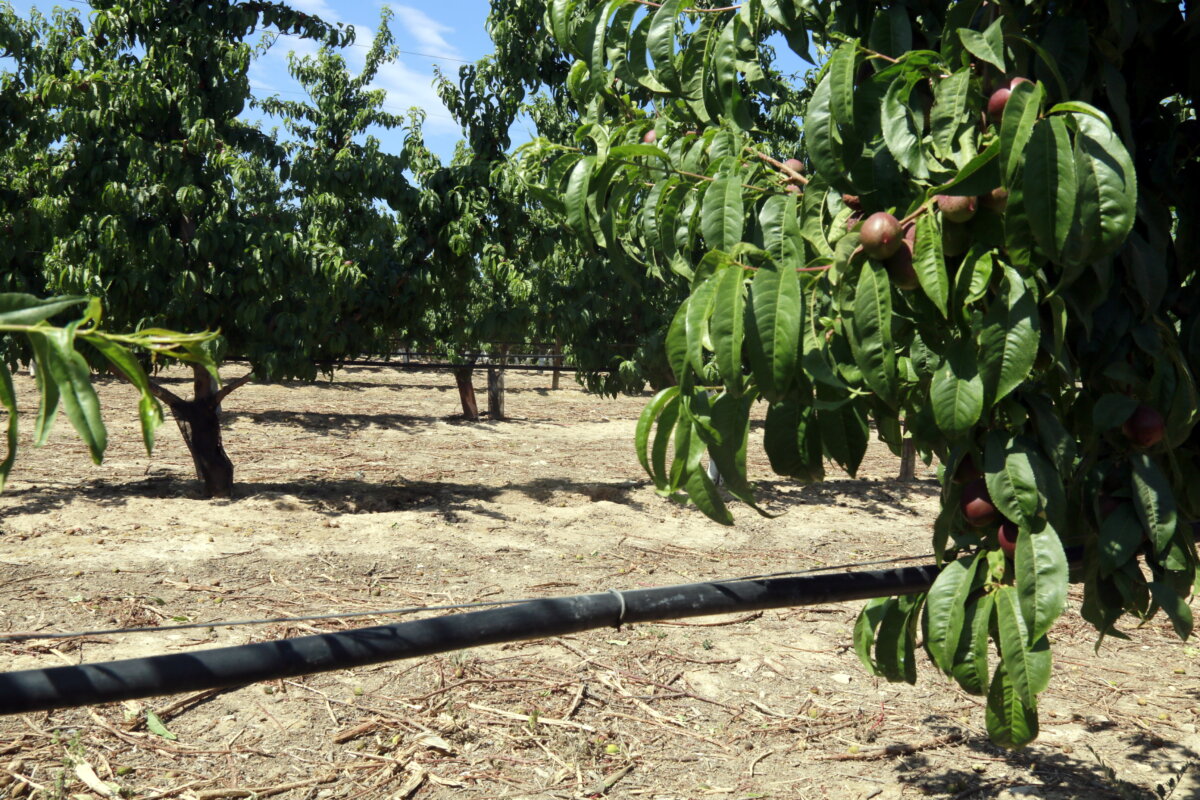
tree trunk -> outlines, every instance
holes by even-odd
[[[188,402],[176,397],[166,399],[193,460],[198,479],[204,484],[205,497],[213,498],[227,498],[232,496],[234,471],[232,463],[223,448],[220,426],[221,396],[213,379],[203,367],[193,364],[194,378],[194,398]]]
[[[554,368],[552,375],[552,390],[558,390],[560,387],[560,381],[561,367],[563,362],[562,355],[562,341],[557,339],[552,354],[552,363]]]
[[[505,420],[504,399],[504,369],[497,369],[493,363],[489,362],[487,373],[487,396],[489,417],[494,420]],[[506,362],[505,354],[508,348],[502,348],[500,360],[502,367]]]
[[[473,364],[454,369],[454,374],[460,398],[464,418],[470,421],[478,421],[479,415],[475,392],[472,382]]]
[[[911,481],[916,479],[916,450],[912,438],[907,438],[903,440],[901,465],[898,480],[903,481]]]

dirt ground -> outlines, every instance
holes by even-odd
[[[0,796],[182,798],[657,798],[1110,798],[1167,797],[1200,797],[1200,649],[1177,641],[1159,619],[1093,654],[1094,632],[1077,614],[1077,603],[1054,628],[1055,675],[1043,698],[1041,738],[1019,754],[993,748],[984,734],[983,704],[938,675],[923,657],[917,686],[887,684],[864,673],[850,645],[858,603],[639,625],[465,651],[212,693],[0,718]],[[825,484],[805,486],[774,480],[752,441],[752,471],[774,520],[737,507],[737,525],[726,529],[654,495],[636,461],[631,438],[644,398],[607,400],[584,395],[570,381],[550,392],[550,374],[508,373],[507,421],[462,422],[451,376],[355,367],[322,384],[246,385],[226,401],[226,446],[237,468],[238,494],[232,501],[200,500],[187,453],[173,424],[164,425],[153,457],[142,452],[129,387],[103,379],[99,387],[112,442],[104,465],[94,468],[63,418],[48,447],[27,447],[36,399],[30,379],[20,377],[24,448],[0,505],[0,631],[62,631],[211,620],[199,630],[0,643],[0,670],[45,667],[241,643],[394,621],[387,617],[229,628],[221,621],[596,592],[810,568],[928,552],[938,484],[929,469],[914,483],[896,483],[898,459],[874,444],[857,480],[833,472]],[[156,709],[165,729],[147,730],[145,710]]]

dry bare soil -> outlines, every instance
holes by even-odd
[[[1094,633],[1078,616],[1077,603],[1052,630],[1057,667],[1043,700],[1041,739],[1019,754],[993,748],[983,732],[983,703],[940,677],[924,659],[916,686],[886,684],[865,674],[850,648],[857,603],[631,626],[553,639],[500,645],[227,691],[0,718],[0,796],[181,798],[646,798],[1153,797],[1167,794],[1171,778],[1184,774],[1172,797],[1198,798],[1200,654],[1157,620],[1093,653]],[[0,506],[0,631],[69,631],[192,620],[214,623],[198,630],[0,643],[0,669],[15,670],[220,646],[393,621],[386,617],[229,628],[221,621],[596,592],[802,569],[927,553],[938,488],[931,469],[913,483],[896,483],[898,459],[874,444],[857,480],[833,471],[825,484],[805,486],[774,480],[753,441],[753,471],[773,520],[739,507],[736,527],[724,528],[654,495],[633,456],[632,434],[644,397],[605,401],[570,387],[550,392],[550,375],[509,373],[508,421],[462,422],[449,375],[357,368],[319,385],[249,385],[226,400],[226,445],[238,469],[238,495],[228,502],[200,499],[178,431],[164,425],[153,457],[141,452],[130,389],[110,380],[99,385],[112,442],[105,465],[93,468],[65,421],[40,451],[27,447],[32,418],[23,419],[24,449]],[[156,709],[171,739],[146,728],[146,709]],[[18,381],[26,415],[35,407],[34,384]]]

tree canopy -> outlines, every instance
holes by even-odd
[[[1200,26],[1192,3],[907,0],[887,3],[754,0],[710,9],[706,3],[554,0],[544,5],[544,22],[568,68],[565,87],[581,118],[572,142],[543,138],[523,148],[526,180],[559,209],[577,237],[616,257],[682,276],[689,290],[666,334],[666,353],[677,383],[654,397],[637,428],[638,455],[663,495],[687,498],[715,520],[733,522],[727,501],[700,463],[706,450],[720,468],[729,495],[757,508],[745,467],[751,407],[766,403],[765,449],[773,471],[805,480],[822,479],[827,458],[855,474],[873,430],[898,453],[905,438],[945,465],[942,507],[932,538],[944,570],[929,594],[868,603],[855,632],[856,646],[869,669],[892,680],[914,680],[918,630],[933,662],[967,691],[988,696],[987,726],[995,741],[1018,747],[1037,735],[1037,698],[1051,675],[1049,629],[1065,608],[1068,581],[1084,583],[1083,615],[1104,635],[1120,635],[1117,620],[1165,612],[1181,636],[1190,635],[1197,560],[1193,525],[1200,517],[1195,369],[1200,365],[1194,246],[1200,165],[1194,110],[1200,70],[1191,54]],[[814,67],[794,80],[773,69],[775,47],[785,43]],[[800,136],[779,136],[798,97]]]

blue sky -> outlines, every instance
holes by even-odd
[[[449,77],[456,78],[458,68],[465,62],[472,62],[491,52],[491,43],[484,27],[490,0],[408,0],[388,3],[394,13],[391,27],[401,54],[397,61],[382,68],[375,85],[388,91],[385,109],[402,114],[414,105],[426,111],[424,130],[426,143],[447,163],[463,133],[439,100],[432,86],[435,63]],[[351,70],[358,72],[377,28],[384,2],[380,0],[289,0],[292,7],[328,20],[355,26],[357,43],[343,51]],[[278,94],[284,99],[303,98],[303,92],[287,71],[287,52],[294,50],[303,55],[317,51],[313,42],[284,36],[253,64],[250,75],[253,93],[260,98]],[[26,14],[33,5],[46,13],[56,5],[79,9],[86,14],[87,4],[84,0],[9,0],[18,13]],[[778,40],[779,57],[778,67],[787,70],[804,70],[804,65]],[[398,152],[402,146],[402,132],[375,131],[385,151]],[[514,145],[527,141],[533,135],[530,124],[519,119],[511,132]],[[278,123],[250,113],[268,128]]]
[[[488,0],[409,0],[405,3],[389,3],[395,15],[391,25],[398,46],[403,52],[398,60],[382,69],[375,85],[388,91],[387,110],[401,113],[414,106],[424,109],[427,115],[424,128],[427,144],[447,162],[462,132],[439,100],[432,87],[434,63],[453,78],[464,61],[474,61],[492,51],[484,26],[489,6]],[[290,6],[330,21],[354,25],[358,42],[344,52],[351,70],[361,69],[365,54],[377,28],[384,3],[377,0],[291,0]],[[316,51],[311,42],[281,36],[274,46],[253,65],[251,72],[252,92],[261,97],[277,94],[286,99],[304,96],[287,71],[287,53],[294,49],[302,54]],[[54,6],[77,7],[86,14],[87,4],[78,0],[39,1],[9,0],[19,14],[26,15],[32,6],[47,14]],[[399,151],[401,134],[377,131],[385,149]],[[514,129],[514,140],[528,139],[528,134]]]
[[[400,113],[415,105],[427,112],[424,130],[427,144],[447,162],[462,132],[439,100],[432,86],[435,64],[452,79],[464,61],[475,61],[491,52],[491,42],[484,28],[489,4],[487,0],[410,0],[406,3],[387,3],[395,14],[391,27],[398,47],[403,51],[397,61],[381,69],[375,85],[388,91],[387,110]],[[357,41],[344,54],[351,69],[357,71],[374,36],[384,3],[373,0],[292,0],[293,7],[332,22],[340,22],[355,26]],[[286,99],[299,89],[287,73],[287,52],[294,49],[302,53],[316,51],[311,43],[282,37],[271,50],[254,65],[251,74],[253,91],[263,96],[278,93]],[[386,149],[399,150],[398,138],[393,144],[385,132],[379,132]],[[527,139],[515,130],[514,136]]]

